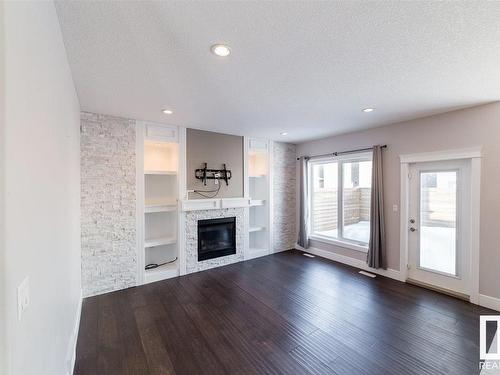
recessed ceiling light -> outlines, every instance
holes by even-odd
[[[362,111],[366,113],[372,112],[376,109],[374,108],[366,108],[362,110]]]
[[[231,52],[230,48],[226,45],[222,44],[216,44],[211,47],[211,52],[220,57],[225,57],[229,56]]]
[[[286,132],[283,132],[279,133],[283,136],[285,136],[289,134]]]
[[[165,114],[169,114],[167,115],[173,114],[173,111],[169,109],[164,109],[161,111]]]

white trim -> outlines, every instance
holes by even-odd
[[[480,269],[479,271],[480,257],[480,192],[481,170],[481,158],[471,158],[470,178],[471,182],[470,201],[470,223],[471,227],[470,238],[471,259],[470,278],[470,301],[475,304],[479,304],[479,287]]]
[[[408,232],[407,228],[409,213],[409,199],[408,201],[409,193],[409,164],[405,163],[401,164],[400,181],[400,250],[400,268],[401,276],[405,281],[408,277]]]
[[[498,298],[493,297],[481,294],[479,294],[478,297],[478,304],[481,306],[492,309],[498,311],[500,311],[500,299]]]
[[[268,206],[268,250],[269,248],[268,254],[271,254],[275,252],[274,247],[274,222],[273,218],[274,210],[274,188],[273,184],[274,178],[274,172],[273,168],[274,164],[274,141],[268,141],[268,198],[267,202]]]
[[[312,240],[329,244],[357,251],[364,253],[368,253],[368,246],[364,246],[349,242],[336,239],[328,237],[324,237],[317,234],[313,234],[308,237]]]
[[[381,275],[386,277],[400,281],[406,281],[402,279],[400,271],[392,269],[386,269],[388,270],[370,268],[363,260],[361,260],[342,255],[329,251],[312,247],[305,249],[296,244],[295,247],[298,250],[310,253],[320,257],[328,259],[344,264],[363,270],[373,273]]]
[[[186,183],[187,168],[186,147],[186,128],[180,126],[178,130],[179,146],[178,177],[178,199],[182,202],[183,198],[187,198]],[[178,253],[179,265],[178,270],[180,275],[185,275],[186,273],[185,232],[185,213],[179,210],[178,215],[178,231],[177,235],[178,241],[177,247]],[[181,207],[179,203],[177,207]]]
[[[223,198],[201,199],[189,199],[181,200],[181,211],[191,211],[204,210],[219,209],[249,207],[251,202],[251,198]]]
[[[79,331],[81,315],[83,296],[83,292],[81,289],[77,308],[74,326],[71,338],[70,339],[68,349],[68,360],[69,366],[68,371],[68,375],[73,375],[76,361],[76,349]]]
[[[221,209],[221,199],[191,199],[187,200],[181,200],[181,210],[184,211],[207,210],[214,209]]]
[[[171,142],[178,143],[178,127],[174,125],[170,125],[161,123],[157,123],[148,121],[143,121],[139,120],[135,123],[144,129],[143,140],[149,140],[158,141]]]
[[[244,154],[243,161],[243,196],[248,198],[250,197],[251,198],[249,194],[249,163],[248,159],[249,147],[249,138],[247,137],[243,137],[244,142],[243,143],[243,156]]]
[[[137,259],[137,270],[136,285],[142,285],[144,281],[144,268],[145,264],[144,243],[144,209],[145,211],[144,202],[145,191],[144,172],[144,135],[145,127],[144,123],[138,121],[136,124],[136,198],[136,237]]]
[[[178,198],[179,200],[183,199],[187,197],[186,186],[186,171],[187,167],[186,148],[186,128],[182,127],[178,127],[178,143],[179,147],[178,166]]]
[[[268,141],[265,139],[253,138],[249,138],[249,149],[256,150],[260,150],[264,152],[268,152]]]
[[[471,186],[470,197],[470,210],[471,222],[470,245],[470,272],[468,284],[468,293],[470,297],[470,302],[476,304],[481,304],[479,300],[479,262],[480,240],[480,190],[481,168],[481,147],[450,150],[413,154],[400,155],[401,165],[400,176],[401,180],[400,185],[400,269],[403,280],[408,279],[408,221],[409,213],[408,209],[409,199],[409,177],[410,163],[430,162],[450,160],[467,159],[471,160],[470,169],[470,182]]]
[[[221,208],[223,209],[228,208],[232,208],[249,207],[250,205],[250,200],[251,199],[242,197],[243,198],[222,198],[221,201]]]
[[[473,148],[456,149],[440,151],[420,153],[408,154],[404,154],[400,155],[400,163],[408,163],[425,162],[436,161],[451,160],[462,159],[481,158],[481,147],[471,147]]]
[[[243,194],[245,198],[251,199],[249,192],[249,156],[249,138],[245,136],[243,139]],[[244,243],[243,248],[244,259],[246,260],[248,256],[250,239],[249,238],[249,223],[250,211],[249,207],[244,208],[244,217],[243,230],[245,234],[244,237]]]
[[[186,228],[185,230],[186,224],[186,212],[179,212],[179,234],[178,247],[179,255],[178,253],[179,265],[179,275],[182,276],[187,274],[186,253],[186,248],[185,250],[186,244],[185,234]]]

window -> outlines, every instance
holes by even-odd
[[[313,160],[309,162],[309,171],[311,178],[310,225],[312,238],[337,240],[355,245],[366,247],[369,241],[370,227],[370,211],[372,163],[370,154],[363,153],[333,160]]]

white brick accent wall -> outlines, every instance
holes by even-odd
[[[185,230],[186,242],[185,240],[186,260],[186,272],[191,273],[200,271],[225,265],[241,261],[244,259],[244,242],[245,208],[227,208],[229,209],[192,211],[186,212]],[[198,228],[198,220],[223,218],[226,217],[236,217],[236,254],[198,262]]]
[[[293,248],[296,241],[296,146],[293,144],[279,142],[275,142],[273,149],[273,198],[274,210],[272,219],[274,223],[273,240],[273,245],[274,251],[278,251],[287,250]]]
[[[84,297],[130,287],[136,285],[137,271],[136,230],[136,161],[135,146],[136,132],[134,120],[90,113],[81,113],[81,219],[82,285]]]

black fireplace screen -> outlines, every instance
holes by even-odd
[[[233,254],[236,254],[236,245],[235,241],[236,233],[236,217],[231,217],[229,218],[211,219],[198,221],[198,261],[206,260]]]

